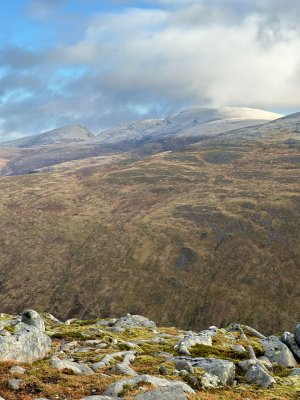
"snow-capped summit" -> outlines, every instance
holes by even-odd
[[[94,136],[93,133],[86,128],[79,125],[69,125],[39,134],[29,136],[18,139],[0,144],[1,147],[15,147],[24,148],[36,146],[62,143],[79,142],[89,140],[95,137]]]
[[[282,115],[262,110],[249,108],[233,107],[225,107],[223,108],[191,108],[171,116],[164,119],[156,119],[137,121],[117,126],[100,133],[98,137],[99,142],[112,144],[124,141],[137,141],[149,139],[158,139],[193,137],[211,136],[237,129],[245,127],[263,124],[282,117]]]

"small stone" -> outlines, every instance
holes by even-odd
[[[175,364],[175,367],[177,371],[185,370],[186,371],[191,374],[195,373],[194,372],[194,369],[188,361],[183,359],[184,360],[177,360]]]
[[[71,341],[73,342],[69,342],[62,345],[61,348],[62,351],[70,351],[72,349],[77,347],[78,346],[78,342],[76,341]]]
[[[9,380],[8,383],[9,388],[13,390],[19,390],[20,388],[20,384],[21,386],[22,381],[21,379],[17,379],[13,378]]]
[[[164,366],[162,364],[159,368],[159,373],[162,375],[168,375],[169,373],[168,369]]]
[[[234,345],[230,347],[232,348],[231,349],[236,352],[239,353],[245,353],[246,351],[245,347],[241,345]]]
[[[9,371],[11,372],[9,373],[16,374],[23,374],[27,371],[25,369],[19,366],[15,366],[11,367]]]

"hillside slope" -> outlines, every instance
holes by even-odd
[[[113,159],[105,165],[96,158],[77,161],[76,166],[56,168],[52,172],[23,176],[3,177],[0,181],[0,266],[0,300],[3,310],[11,312],[28,305],[38,309],[46,309],[64,318],[121,315],[128,312],[147,315],[162,324],[198,329],[213,324],[221,326],[235,320],[247,323],[266,332],[291,328],[299,319],[300,282],[297,278],[300,266],[300,147],[296,124],[294,131],[289,129],[262,131],[250,128],[249,134],[227,134],[208,139],[180,150],[162,153],[141,159]]]
[[[165,119],[140,121],[113,128],[101,134],[95,138],[91,132],[80,126],[69,126],[40,134],[19,139],[9,142],[0,144],[0,175],[14,175],[30,173],[42,168],[54,166],[65,162],[92,157],[112,155],[133,152],[135,157],[142,157],[146,155],[158,153],[162,151],[179,149],[186,145],[217,136],[225,133],[231,130],[256,125],[260,125],[280,117],[280,115],[260,110],[245,108],[234,107],[232,108],[206,109],[198,108],[190,109]]]

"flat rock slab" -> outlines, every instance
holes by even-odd
[[[75,375],[90,375],[94,374],[94,371],[84,363],[79,363],[68,360],[61,360],[57,357],[52,357],[51,362],[52,367],[53,367],[61,371],[66,370],[72,371]]]
[[[141,375],[130,379],[128,379],[116,382],[112,384],[105,390],[104,395],[118,397],[118,395],[122,393],[125,386],[130,385],[135,385],[139,383],[149,383],[155,386],[162,387],[171,387],[178,386],[182,388],[184,392],[194,394],[194,390],[186,384],[180,381],[172,381],[164,379],[149,375]]]
[[[187,398],[185,394],[183,389],[179,386],[178,387],[174,386],[175,387],[166,387],[159,389],[147,392],[140,394],[135,397],[136,400],[186,400]]]

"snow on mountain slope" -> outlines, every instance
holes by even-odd
[[[177,138],[211,136],[245,127],[258,125],[266,123],[282,117],[282,115],[261,110],[248,108],[232,107],[226,107],[222,108],[193,108],[163,119],[155,119],[139,121],[134,122],[117,126],[100,133],[96,138],[103,143],[107,143],[112,144],[124,141],[131,141],[135,140],[140,141],[149,139],[154,140],[158,140],[170,138]]]
[[[94,134],[86,128],[79,125],[71,125],[59,128],[39,134],[25,137],[8,142],[0,143],[0,147],[11,147],[26,148],[35,146],[55,144],[62,143],[66,143],[86,141],[94,138]]]

